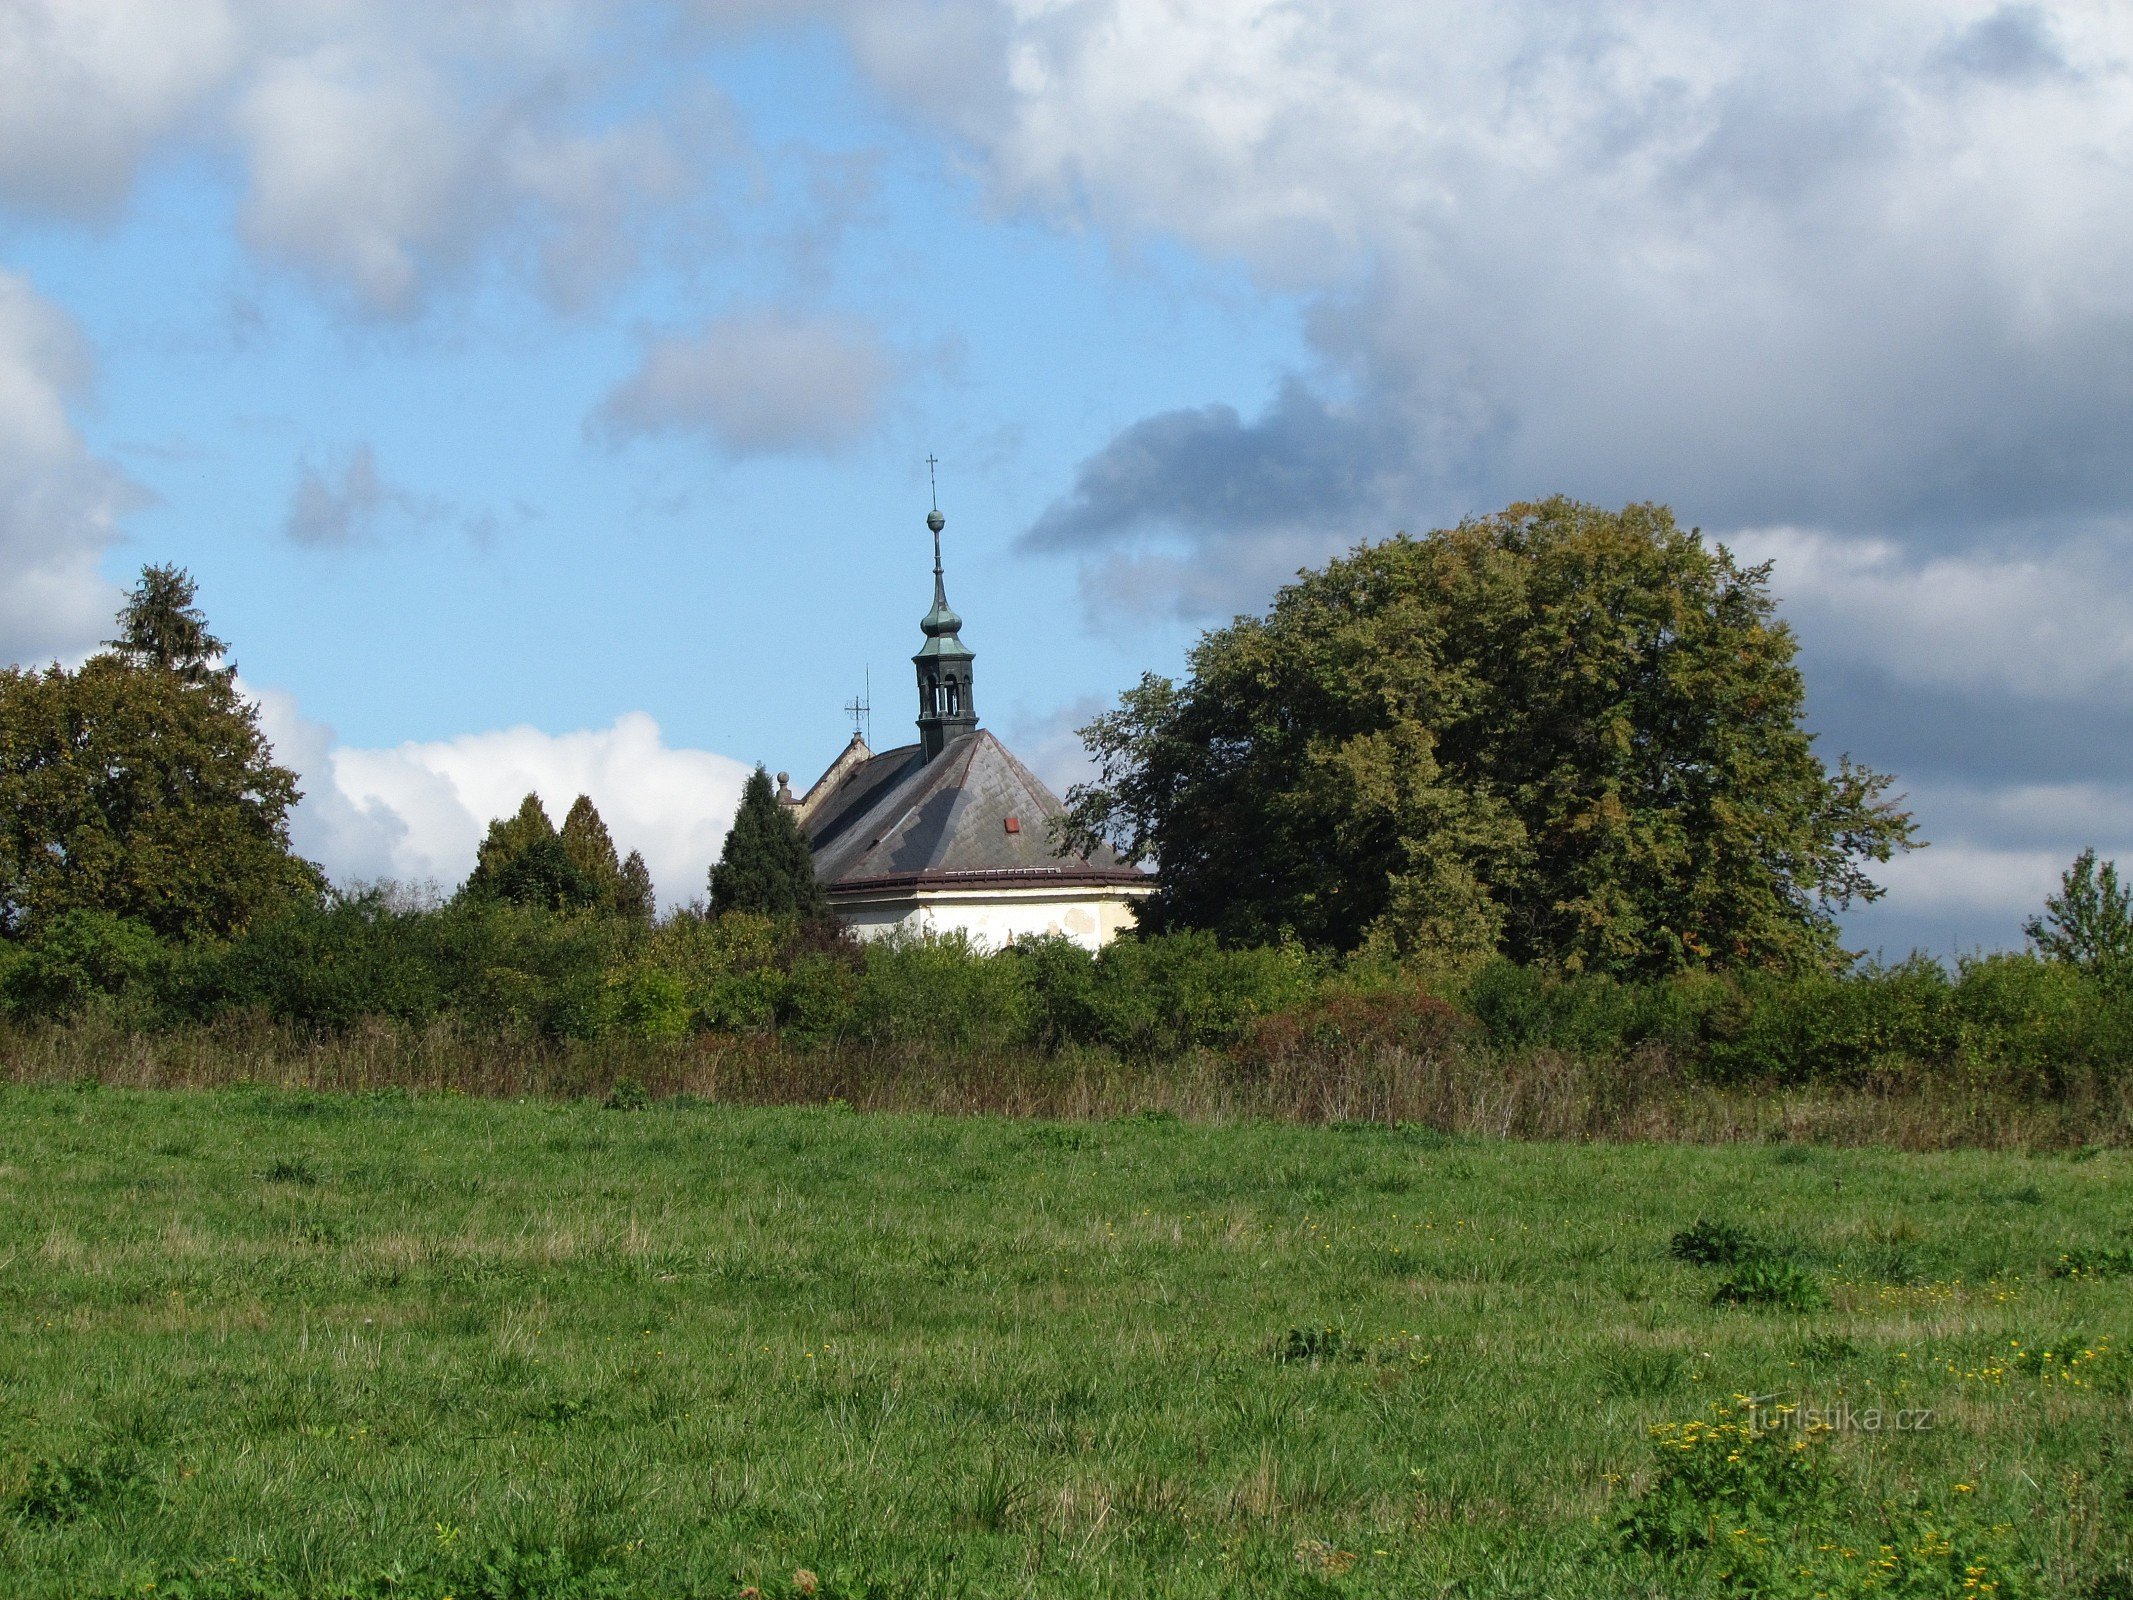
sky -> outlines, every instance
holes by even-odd
[[[536,788],[556,815],[587,791],[672,904],[697,894],[753,764],[811,781],[851,733],[844,703],[870,693],[876,747],[910,738],[917,622],[930,600],[927,456],[937,456],[950,592],[975,651],[980,715],[1059,789],[1088,771],[1074,730],[1146,671],[1176,673],[1200,631],[1264,606],[1285,577],[1353,545],[1558,492],[1609,505],[1652,499],[1757,562],[1799,638],[1817,747],[1894,774],[1930,845],[1885,869],[1886,899],[1846,919],[1853,944],[1893,955],[2009,947],[2077,850],[2133,859],[2133,16],[2118,0],[1729,5],[1673,0],[1519,0],[1441,8],[1356,0],[327,0],[0,0],[0,661],[79,660],[144,562],[183,564],[304,791],[294,838],[337,878],[458,881],[487,822]]]

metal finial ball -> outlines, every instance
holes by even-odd
[[[927,519],[927,525],[931,531],[937,534],[945,527],[945,517],[936,509],[929,512]]]

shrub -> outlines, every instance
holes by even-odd
[[[1100,1033],[1100,1012],[1096,993],[1100,979],[1097,954],[1069,939],[1057,936],[1023,940],[1012,947],[1012,955],[1020,965],[1025,1002],[1024,1039],[1036,1048],[1050,1052],[1088,1043]]]
[[[603,1102],[607,1110],[631,1112],[646,1110],[652,1105],[652,1097],[642,1083],[627,1075],[616,1078]]]
[[[1713,1295],[1713,1305],[1734,1305],[1804,1312],[1828,1305],[1828,1298],[1817,1280],[1796,1262],[1759,1255],[1741,1263],[1733,1276],[1720,1284]]]
[[[1730,1037],[1714,1038],[1706,1056],[1709,1074],[1722,1081],[1762,1080],[1790,1084],[1828,1081],[1858,1083],[1886,1071],[1943,1064],[1955,1056],[1957,1038],[1948,974],[1936,961],[1915,956],[1893,967],[1869,967],[1850,975],[1819,973],[1746,975],[1740,981],[1745,1007]]]
[[[691,1030],[694,1015],[686,989],[678,976],[647,963],[640,963],[608,975],[601,995],[601,1032],[640,1038],[679,1038]]]
[[[5,971],[0,996],[10,1013],[23,1018],[68,1018],[99,1005],[123,1000],[150,1001],[154,980],[169,962],[169,952],[145,923],[103,911],[73,909],[46,920],[15,952]]]
[[[928,1044],[947,1049],[1000,1048],[1022,1036],[1025,994],[1020,965],[1011,955],[986,955],[961,935],[913,937],[897,934],[870,942],[851,1003],[850,1028],[855,1037],[870,1044]]]
[[[1668,1253],[1677,1260],[1703,1266],[1730,1266],[1773,1253],[1767,1245],[1747,1230],[1731,1223],[1700,1219],[1689,1228],[1672,1235]]]
[[[2074,965],[2045,961],[2028,954],[1999,954],[1962,960],[1951,996],[1961,1061],[1973,1073],[2025,1091],[2058,1094],[2087,1074],[2120,1070],[2133,1063],[2133,992]]]
[[[1305,1057],[1318,1061],[1346,1061],[1381,1057],[1395,1053],[1425,1056],[1463,1048],[1473,1030],[1473,1021],[1446,1001],[1420,991],[1388,989],[1361,993],[1345,991],[1318,994],[1303,1006],[1255,1019],[1231,1052],[1241,1063],[1264,1070],[1284,1061]]]
[[[1092,1036],[1085,1042],[1105,1045],[1131,1061],[1181,1057],[1198,1048],[1226,1049],[1241,1039],[1257,1018],[1302,1004],[1311,998],[1320,972],[1310,957],[1293,945],[1228,950],[1203,931],[1117,939],[1096,957],[1097,981],[1090,995]]]

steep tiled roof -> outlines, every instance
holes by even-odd
[[[899,883],[979,882],[987,879],[1082,884],[1150,884],[1147,874],[1125,866],[1107,846],[1085,855],[1063,846],[1054,826],[1064,814],[1062,803],[987,730],[957,737],[929,764],[916,744],[883,753],[853,767],[830,792],[812,804],[803,824],[815,853],[816,873],[832,890],[887,887]]]

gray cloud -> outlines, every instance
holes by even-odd
[[[300,464],[298,479],[284,523],[284,535],[295,544],[316,548],[344,547],[382,537],[396,518],[417,524],[434,523],[449,513],[442,501],[419,495],[386,479],[380,472],[373,447],[367,442],[358,444],[336,469],[322,470],[308,461]],[[494,534],[493,518],[485,525],[478,518],[468,529],[479,538]]]
[[[1073,489],[1044,512],[1023,537],[1025,548],[1060,550],[1117,543],[1151,530],[1172,528],[1211,538],[1365,522],[1384,515],[1395,487],[1409,469],[1400,440],[1376,421],[1330,407],[1291,379],[1261,417],[1247,423],[1234,408],[1220,404],[1156,414],[1128,427],[1077,468]]]
[[[2058,47],[2048,15],[2040,5],[2005,5],[1970,24],[1945,46],[1937,58],[1950,69],[1984,78],[2018,82],[2041,77],[2072,75],[2074,71]]]
[[[612,391],[588,423],[591,431],[614,442],[661,433],[696,434],[734,456],[838,450],[864,437],[874,423],[893,368],[887,351],[873,325],[854,318],[761,311],[741,313],[713,321],[696,333],[656,336],[647,342],[637,369]]]

